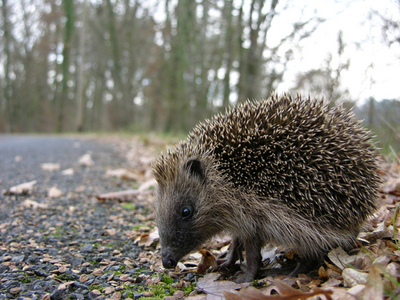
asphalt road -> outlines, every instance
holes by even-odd
[[[118,151],[118,146],[106,138],[88,138],[61,136],[35,135],[0,135],[0,299],[24,298],[37,299],[80,299],[93,299],[102,296],[100,292],[107,288],[121,298],[140,297],[141,293],[133,288],[125,288],[122,281],[118,281],[120,275],[132,276],[141,272],[149,272],[145,265],[139,270],[132,267],[142,249],[136,245],[129,235],[130,231],[142,222],[134,218],[135,214],[146,214],[148,210],[137,205],[125,207],[120,203],[98,201],[94,195],[130,188],[131,183],[116,179],[108,178],[104,176],[107,169],[124,168],[126,161],[123,154]],[[37,181],[29,195],[3,195],[2,191],[6,190],[15,185],[35,180]],[[90,154],[94,164],[90,166],[81,165],[78,160],[85,154]],[[54,198],[49,197],[48,192],[51,187],[56,187],[63,192],[61,196]],[[58,170],[48,171],[40,166],[45,163],[53,163],[61,165]],[[109,281],[110,272],[118,272],[112,285]],[[72,167],[74,175],[66,175],[61,172]],[[43,205],[38,207],[27,205],[27,200]],[[95,271],[102,265],[101,271]]]

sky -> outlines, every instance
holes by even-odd
[[[368,20],[371,10],[376,10],[385,15],[391,16],[396,20],[400,20],[400,5],[394,0],[355,0],[351,1],[329,0],[296,0],[292,9],[294,19],[299,13],[310,14],[317,10],[320,17],[326,18],[325,22],[319,26],[314,34],[308,39],[302,42],[300,46],[302,51],[289,65],[283,81],[278,87],[278,92],[293,88],[295,76],[300,70],[319,68],[330,51],[333,56],[333,64],[338,63],[337,49],[338,49],[337,37],[339,30],[343,30],[343,39],[346,46],[342,61],[350,60],[350,69],[342,73],[342,86],[349,89],[351,98],[361,105],[368,97],[373,97],[377,100],[388,99],[400,99],[400,49],[399,45],[393,45],[389,48],[384,42],[382,33],[381,24],[376,17],[372,23]],[[281,20],[283,27],[285,21]],[[277,37],[280,32],[276,32]]]

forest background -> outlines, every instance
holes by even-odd
[[[250,99],[267,98],[271,93],[284,87],[287,91],[315,96],[323,95],[335,105],[342,103],[347,107],[356,106],[355,113],[377,134],[383,148],[391,147],[395,151],[400,151],[400,92],[391,99],[375,99],[373,94],[363,94],[363,99],[356,98],[351,92],[351,83],[343,79],[354,59],[349,53],[348,48],[361,49],[369,45],[346,38],[348,28],[342,27],[333,34],[327,34],[325,38],[335,45],[317,65],[304,66],[291,73],[292,80],[288,81],[288,65],[302,58],[303,46],[327,20],[311,5],[314,1],[274,0],[135,0],[2,0],[0,22],[0,133],[38,132],[113,131],[120,130],[139,131],[188,132],[198,121],[224,110],[226,106]],[[326,0],[316,2],[342,6],[343,11],[356,2],[367,6],[363,25],[366,32],[379,27],[379,37],[373,40],[394,51],[400,50],[400,0],[381,0],[376,7],[367,5],[379,2]],[[365,61],[365,79],[372,85],[379,80],[373,75],[374,61]]]

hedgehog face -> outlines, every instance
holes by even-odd
[[[201,192],[203,183],[205,179],[205,173],[202,165],[198,159],[188,159],[177,172],[177,178],[173,178],[169,181],[159,182],[159,186],[156,197],[156,208],[157,220],[162,249],[162,258],[163,266],[167,268],[175,267],[180,259],[203,243],[205,239],[201,231],[196,228],[196,219],[198,210],[197,208],[198,198]]]

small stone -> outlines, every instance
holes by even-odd
[[[183,298],[185,295],[183,291],[179,290],[175,291],[173,295],[174,297],[180,299],[178,298]]]
[[[151,297],[155,294],[154,293],[150,291],[146,291],[144,292],[143,293],[143,297]]]
[[[91,244],[87,244],[85,245],[82,247],[81,247],[80,251],[83,252],[89,253],[93,252],[93,250],[94,246]]]
[[[96,276],[100,276],[104,274],[104,273],[103,269],[99,268],[100,269],[96,269],[91,273]]]
[[[48,294],[46,294],[43,296],[42,296],[41,300],[51,300],[51,295],[47,293]]]
[[[109,298],[113,300],[117,300],[121,299],[122,296],[120,292],[116,292]]]
[[[123,274],[121,275],[120,276],[120,281],[128,281],[129,279],[129,275],[127,274]]]
[[[61,273],[65,273],[67,270],[66,266],[62,265],[64,266],[60,266],[58,269],[58,272]]]
[[[121,252],[118,250],[113,250],[112,255],[115,256],[121,255]]]
[[[11,288],[9,292],[14,295],[20,293],[22,289],[19,287],[13,287],[15,288]]]
[[[115,290],[115,288],[113,287],[107,287],[102,291],[107,295],[108,295],[114,292]]]
[[[85,274],[84,274],[80,276],[79,279],[80,282],[85,282],[89,280],[89,276]]]
[[[101,292],[99,290],[95,289],[91,291],[94,295],[101,295]]]

